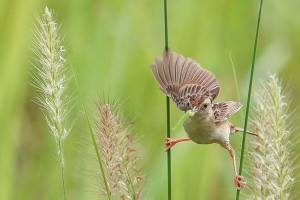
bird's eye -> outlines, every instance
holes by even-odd
[[[205,104],[203,105],[205,109],[207,108],[207,104]]]

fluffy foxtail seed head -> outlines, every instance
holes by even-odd
[[[125,123],[119,113],[118,109],[108,102],[107,104],[97,104],[98,112],[95,120],[96,128],[96,133],[99,140],[99,146],[102,157],[102,161],[104,165],[105,173],[111,196],[117,197],[121,199],[140,199],[140,195],[144,180],[141,174],[141,171],[139,167],[139,159],[138,152],[134,146],[135,140],[131,133],[131,129],[128,124]],[[103,187],[102,192],[106,193],[107,190]]]
[[[32,64],[34,68],[32,75],[33,80],[32,85],[36,90],[35,102],[40,105],[42,109],[51,133],[55,140],[61,166],[64,167],[64,160],[62,143],[67,136],[71,128],[66,126],[66,119],[70,110],[68,105],[70,101],[70,98],[66,92],[68,84],[69,76],[66,69],[64,56],[65,50],[62,44],[62,39],[59,33],[59,27],[53,17],[53,12],[46,7],[42,17],[37,16],[36,18],[37,22],[33,31],[34,37],[34,44],[32,50],[35,56],[34,56]]]
[[[277,199],[279,200],[292,199],[291,189],[295,183],[294,174],[294,162],[295,155],[292,150],[292,149],[295,144],[291,136],[294,124],[289,107],[290,101],[286,91],[282,88],[281,83],[275,73],[269,77],[261,86],[261,88],[255,95],[254,115],[252,119],[252,124],[257,130],[258,137],[253,137],[250,142],[250,146],[249,150],[250,154],[251,172],[254,182],[251,191],[252,193],[248,199]]]

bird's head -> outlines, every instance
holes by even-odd
[[[192,110],[193,112],[202,113],[209,113],[212,107],[212,103],[210,98],[205,98],[203,99],[199,99],[192,101],[191,100]]]

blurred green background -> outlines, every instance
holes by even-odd
[[[59,167],[53,139],[50,135],[41,111],[32,101],[34,94],[33,88],[29,85],[32,55],[30,51],[34,16],[44,10],[45,6],[55,10],[57,20],[61,23],[70,62],[75,71],[85,103],[90,106],[93,100],[104,92],[121,100],[127,99],[124,106],[124,111],[128,120],[134,119],[135,125],[134,132],[138,137],[144,164],[144,170],[147,175],[147,182],[142,199],[166,199],[167,182],[166,177],[166,159],[163,142],[165,137],[165,98],[151,74],[149,66],[156,56],[161,58],[164,42],[163,15],[163,0],[132,0],[128,1],[114,0],[0,0],[0,196],[0,200],[29,199],[63,199]],[[178,0],[169,2],[169,41],[171,49],[193,58],[216,75],[221,85],[221,93],[217,100],[238,100],[234,82],[230,54],[236,69],[238,82],[242,103],[246,104],[247,88],[259,2],[255,0],[248,1],[200,0]],[[264,5],[258,49],[254,87],[270,72],[278,72],[284,82],[288,84],[293,92],[293,107],[299,106],[300,94],[299,64],[300,60],[300,1],[265,0]],[[174,200],[219,199],[234,199],[236,191],[232,179],[233,170],[228,152],[217,145],[197,145],[191,142],[176,146],[172,152],[173,179],[172,192]],[[73,111],[72,116],[79,116],[76,125],[65,143],[66,173],[67,195],[69,199],[99,199],[99,188],[96,182],[97,178],[93,172],[94,154],[88,151],[90,147],[88,129],[83,117],[81,108],[78,104]],[[239,156],[242,135],[238,133],[230,138]],[[172,127],[177,121],[181,114],[172,103],[171,107]],[[234,116],[231,121],[242,126],[244,109],[241,113]],[[176,133],[172,133],[173,138],[186,137],[182,129]],[[295,191],[299,190],[300,186],[296,186]],[[75,90],[72,84],[70,90]]]

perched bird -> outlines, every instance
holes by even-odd
[[[233,133],[244,130],[227,121],[229,117],[241,109],[242,105],[238,102],[228,101],[216,103],[212,103],[219,93],[219,86],[218,82],[213,74],[200,66],[199,64],[190,58],[186,58],[168,49],[164,50],[163,60],[157,58],[154,64],[151,65],[152,73],[159,84],[162,92],[172,99],[179,109],[186,112],[190,110],[195,113],[193,116],[189,116],[183,125],[188,137],[186,138],[174,140],[170,138],[166,138],[165,143],[167,151],[176,144],[180,142],[192,140],[194,142],[200,144],[206,144],[217,143],[229,151],[233,163],[234,171],[234,183],[237,189],[243,189],[247,183],[242,181],[243,177],[238,175],[236,167],[235,152],[230,143],[229,136]]]

